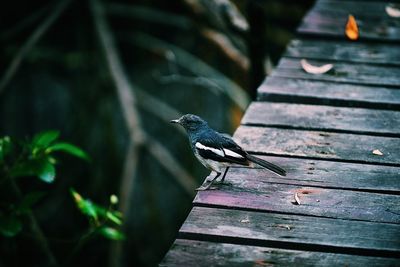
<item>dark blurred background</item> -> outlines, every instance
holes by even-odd
[[[190,210],[195,191],[209,172],[198,163],[192,155],[184,132],[167,121],[187,113],[193,113],[205,118],[214,129],[231,134],[236,128],[247,105],[255,95],[255,90],[279,59],[302,17],[314,1],[213,0],[83,1],[57,0],[16,1],[4,2],[0,12],[0,136],[8,135],[23,138],[48,129],[59,129],[63,139],[79,146],[89,153],[93,160],[89,164],[67,156],[61,158],[55,184],[30,183],[21,185],[23,191],[35,186],[48,193],[35,207],[34,212],[60,265],[65,261],[88,223],[75,207],[68,190],[73,187],[83,195],[98,203],[108,204],[110,194],[117,194],[120,199],[120,208],[124,215],[126,240],[122,242],[111,241],[98,237],[85,244],[70,264],[76,266],[156,266],[171,245],[181,224]],[[45,260],[26,234],[14,239],[0,238],[0,266],[46,266]]]

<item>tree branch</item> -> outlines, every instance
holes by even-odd
[[[191,191],[192,196],[194,187],[191,176],[171,157],[168,151],[155,140],[149,138],[145,133],[142,127],[139,114],[136,106],[137,102],[136,97],[137,88],[133,87],[130,83],[123,69],[122,63],[118,54],[114,39],[109,26],[106,20],[104,8],[99,0],[90,0],[90,7],[99,39],[105,56],[107,61],[111,76],[115,84],[119,101],[121,105],[125,121],[127,125],[131,143],[128,149],[125,159],[124,170],[120,188],[121,201],[120,204],[121,210],[125,215],[129,211],[131,202],[128,200],[133,190],[137,177],[136,172],[138,161],[140,147],[146,147],[152,155],[158,159],[160,164],[175,172],[172,173],[178,175],[174,177],[187,192]],[[122,256],[122,244],[114,244],[112,251],[114,252],[112,265],[119,266]],[[166,163],[173,166],[167,167]]]
[[[64,1],[59,1],[55,7],[51,12],[29,37],[26,42],[21,48],[11,62],[0,81],[0,96],[17,71],[22,61],[26,55],[39,40],[55,21],[56,21],[72,0],[62,0]]]

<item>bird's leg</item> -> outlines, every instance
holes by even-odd
[[[223,183],[226,175],[229,169],[229,167],[226,167],[225,171],[222,177],[220,182]]]
[[[221,174],[220,172],[217,172],[216,176],[204,187],[202,187],[202,186],[196,189],[196,191],[203,191],[209,189],[213,183]]]

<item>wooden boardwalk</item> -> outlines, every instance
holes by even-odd
[[[283,167],[288,171],[288,175],[282,178],[261,169],[231,168],[227,175],[228,184],[220,185],[219,189],[199,192],[194,201],[194,206],[179,232],[178,238],[162,261],[161,266],[302,266],[400,266],[400,18],[392,18],[385,13],[386,1],[318,1],[306,16],[298,29],[297,39],[292,41],[276,69],[258,89],[258,100],[250,105],[234,137],[245,149]],[[304,58],[314,65],[334,63],[334,72],[318,75],[308,74],[301,68],[300,61]],[[348,14],[354,14],[360,28],[360,39],[356,41],[347,41],[343,34]],[[379,150],[383,155],[376,155],[373,150]],[[295,202],[295,194],[300,201],[300,206]]]

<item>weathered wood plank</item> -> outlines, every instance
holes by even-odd
[[[400,48],[398,44],[381,44],[373,43],[351,42],[343,40],[321,40],[299,39],[295,39],[290,42],[284,55],[284,56],[289,57],[329,60],[377,64],[392,65],[400,66]]]
[[[296,158],[259,156],[259,157],[281,166],[288,172],[288,176],[282,177],[276,175],[266,170],[257,168],[253,169],[245,168],[236,168],[233,173],[229,172],[227,179],[228,183],[233,179],[241,183],[247,183],[260,181],[263,183],[279,183],[300,186],[307,186],[337,189],[342,189],[397,194],[400,192],[400,168],[396,167],[375,165],[337,162],[333,161],[302,159]],[[239,188],[242,185],[238,184]]]
[[[308,216],[288,215],[238,210],[194,207],[178,233],[181,238],[223,242],[251,245],[264,246],[272,246],[276,248],[280,248],[329,252],[352,254],[360,254],[372,256],[379,256],[400,257],[400,224],[391,224],[359,221],[341,220]]]
[[[383,1],[376,0],[372,2],[367,2],[363,1],[361,5],[359,1],[341,0],[326,0],[324,1],[317,1],[311,10],[320,13],[326,11],[328,11],[336,15],[342,15],[342,14],[346,15],[351,14],[359,16],[363,18],[377,18],[391,20],[397,20],[388,16],[385,10],[387,3],[383,3]]]
[[[305,17],[298,29],[298,33],[303,34],[315,35],[319,37],[328,36],[340,37],[344,39],[346,38],[344,34],[345,27],[349,14],[354,15],[358,23],[360,34],[360,40],[369,39],[383,41],[400,41],[400,23],[394,18],[389,17],[386,13],[385,9],[386,3],[370,2],[361,4],[357,2],[347,1],[318,1]]]
[[[304,79],[325,81],[344,82],[371,85],[383,86],[400,87],[400,68],[391,66],[374,65],[346,62],[336,62],[334,65],[334,70],[327,73],[318,75],[306,73],[302,68],[300,63],[300,59],[288,58],[283,57],[280,61],[276,70],[270,76],[277,77],[300,78]],[[315,60],[309,60],[310,63],[317,66],[329,63],[329,61]]]
[[[263,154],[287,156],[292,156],[324,159],[348,161],[364,163],[373,163],[388,164],[400,166],[400,139],[396,138],[350,134],[315,131],[307,131],[288,129],[282,129],[263,127],[240,126],[235,134],[235,140],[245,149],[251,152]],[[384,154],[381,156],[375,155],[371,152],[376,149],[380,150]]]
[[[328,105],[357,107],[378,108],[393,109],[400,110],[400,90],[391,88],[340,83],[302,79],[285,78],[277,77],[268,77],[258,89],[258,100],[293,102],[298,103],[307,103]]]
[[[374,135],[376,134],[400,137],[400,111],[375,110],[371,109],[336,107],[313,105],[279,103],[253,102],[248,108],[246,113],[242,120],[242,124],[258,125],[263,126],[272,126],[304,129],[330,131],[348,132],[370,134]]]
[[[267,212],[275,212],[289,214],[318,216],[339,219],[345,219],[369,221],[373,222],[400,223],[400,195],[392,195],[323,188],[317,187],[307,187],[284,184],[285,179],[293,179],[295,176],[289,171],[287,178],[283,177],[280,184],[272,183],[268,182],[262,175],[249,175],[250,171],[245,172],[237,168],[228,170],[227,179],[228,184],[218,185],[219,190],[212,190],[200,191],[196,196],[193,204],[202,206],[246,209]],[[296,193],[302,205],[296,205],[294,198]],[[265,176],[271,176],[267,171],[263,171]],[[310,179],[317,176],[310,174]]]
[[[356,266],[373,266],[377,267],[390,266],[394,266],[399,264],[398,259],[390,258],[362,256],[330,253],[291,250],[252,246],[239,245],[226,243],[219,243],[200,241],[177,239],[164,259],[160,266],[202,266],[206,267],[215,266],[250,266],[248,267],[260,266],[347,266],[351,267]]]

